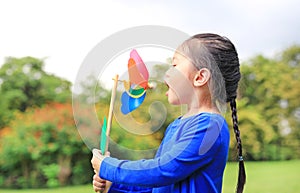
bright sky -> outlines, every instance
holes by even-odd
[[[9,56],[18,57],[31,56],[39,58],[45,58],[45,70],[56,75],[74,82],[79,68],[87,54],[102,40],[114,33],[127,28],[144,25],[162,25],[172,27],[192,35],[197,33],[208,32],[218,33],[226,36],[234,42],[240,55],[240,59],[244,60],[259,53],[269,56],[295,43],[300,44],[300,14],[299,10],[300,0],[225,0],[221,1],[213,0],[209,1],[155,0],[150,1],[140,0],[114,0],[110,1],[96,0],[0,0],[0,65],[4,63],[5,57]]]

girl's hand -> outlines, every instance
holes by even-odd
[[[93,149],[92,154],[93,152],[93,156],[91,160],[91,163],[94,170],[98,172],[97,173],[99,172],[101,165],[102,162],[105,157],[101,154],[101,151],[97,149]]]
[[[93,177],[93,188],[95,192],[101,192],[99,193],[106,192],[107,192],[109,187],[110,187],[111,183],[110,182],[100,178],[99,175],[101,164],[105,156],[102,155],[100,150],[96,149],[93,149],[93,156],[91,160],[91,163],[95,173]],[[108,152],[106,152],[106,156],[110,156],[110,153]]]
[[[106,180],[101,179],[96,171],[93,177],[93,188],[95,192],[103,192],[105,190],[106,186]]]

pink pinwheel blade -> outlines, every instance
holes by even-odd
[[[144,78],[137,67],[136,63],[131,57],[128,62],[128,71],[129,75],[130,83],[141,86],[142,87],[146,89],[148,85],[148,83],[147,79]]]
[[[149,73],[147,69],[145,64],[142,59],[139,55],[135,49],[133,49],[130,54],[130,58],[132,58],[136,63],[137,67],[139,71],[142,75],[144,79],[148,80],[149,78]]]

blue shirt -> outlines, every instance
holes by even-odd
[[[202,113],[186,118],[178,118],[168,126],[163,140],[158,150],[154,159],[142,160],[134,161],[120,160],[110,157],[105,158],[101,164],[100,173],[101,178],[114,182],[110,192],[143,192],[164,193],[177,193],[181,192],[198,193],[220,193],[222,189],[222,182],[223,174],[227,159],[229,144],[229,135],[228,126],[225,120],[221,115],[209,113]]]

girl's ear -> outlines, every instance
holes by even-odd
[[[201,68],[200,70],[196,72],[194,78],[194,83],[193,81],[194,86],[199,87],[197,86],[202,86],[206,84],[210,78],[211,74],[209,70],[206,68]]]

